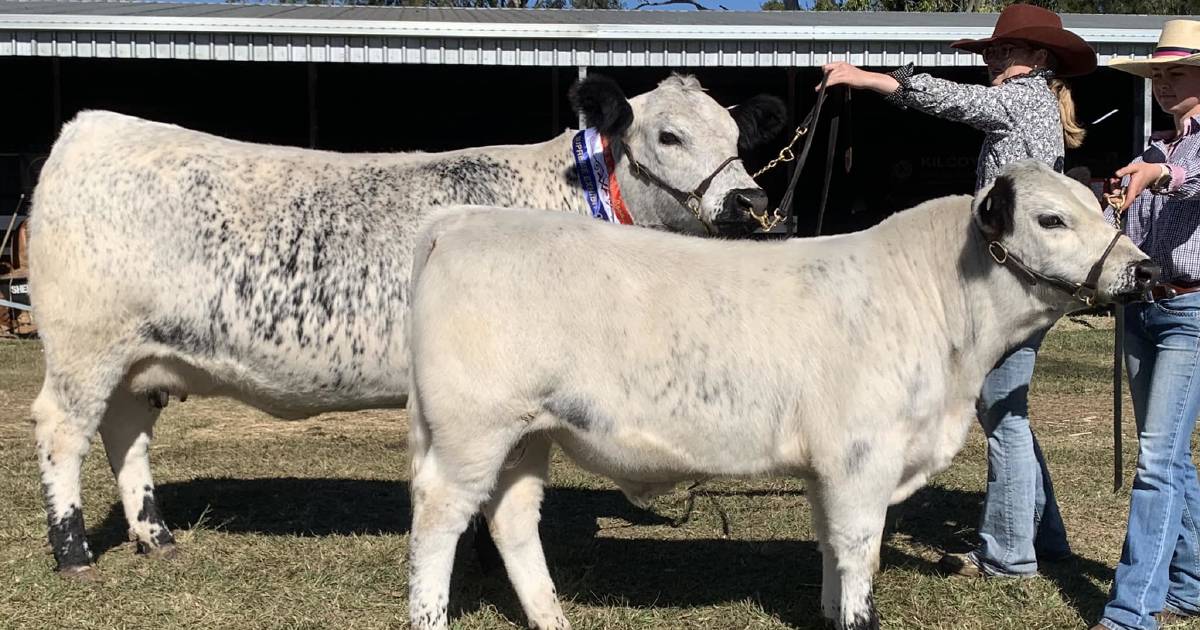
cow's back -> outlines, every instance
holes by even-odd
[[[420,180],[416,156],[331,153],[237,142],[173,126],[106,112],[85,112],[65,127],[44,168],[35,196],[31,224],[31,295],[49,354],[56,352],[58,339],[69,346],[126,344],[134,361],[138,352],[176,357],[221,380],[239,380],[276,401],[249,401],[287,416],[288,399],[316,408],[397,404],[403,393],[403,323],[413,234],[426,205],[410,187]]]

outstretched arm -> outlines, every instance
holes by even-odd
[[[869,89],[883,94],[894,104],[910,107],[946,119],[964,123],[984,131],[1002,131],[1011,128],[1013,117],[1009,110],[1021,96],[1017,91],[977,85],[963,84],[936,78],[926,74],[912,74],[911,65],[887,74],[865,71],[843,61],[823,66],[829,85],[847,85],[851,87]]]

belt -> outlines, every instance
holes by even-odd
[[[1162,283],[1154,286],[1151,290],[1151,294],[1155,300],[1169,299],[1176,296],[1200,291],[1200,283],[1188,283],[1188,285],[1167,283]]]

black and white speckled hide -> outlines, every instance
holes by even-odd
[[[782,475],[804,478],[823,558],[822,610],[839,630],[877,630],[880,622],[871,596],[887,505],[903,500],[949,463],[966,438],[984,377],[1006,351],[1080,304],[1062,290],[1029,283],[988,255],[988,241],[998,240],[1034,270],[1081,283],[1117,234],[1098,213],[1089,189],[1035,161],[1018,163],[974,199],[964,196],[932,200],[857,234],[769,243],[703,240],[575,221],[545,213],[488,208],[459,210],[431,220],[418,240],[412,313],[413,392],[410,404],[413,516],[409,585],[412,627],[442,630],[456,539],[480,504],[531,626],[566,628],[541,549],[537,525],[551,442],[586,470],[611,478],[636,503],[688,479]],[[1103,263],[1097,286],[1101,301],[1139,291],[1149,258],[1122,236]],[[603,273],[587,276],[597,260],[604,260]],[[793,320],[782,335],[768,327]]]
[[[533,207],[589,215],[575,174],[570,131],[541,144],[485,147],[437,154],[345,154],[245,143],[111,112],[83,112],[64,127],[42,171],[30,223],[31,297],[45,348],[46,379],[34,407],[39,453],[56,558],[61,570],[87,565],[78,470],[92,435],[99,431],[118,482],[132,536],[148,551],[173,543],[154,501],[147,451],[153,425],[167,396],[194,393],[230,396],[280,417],[299,418],[326,411],[402,406],[409,382],[405,336],[412,251],[417,227],[434,209],[453,204]],[[702,225],[672,198],[631,174],[620,147],[637,147],[639,158],[676,186],[692,188],[738,148],[740,123],[691,78],[673,76],[652,91],[627,101],[613,83],[591,78],[572,92],[583,112],[599,120],[619,151],[617,175],[636,223],[698,233]],[[708,221],[727,209],[730,192],[755,186],[739,162],[719,173],[701,211]],[[665,130],[687,139],[686,146],[651,146]],[[765,116],[763,107],[751,105],[733,111],[740,118]]]

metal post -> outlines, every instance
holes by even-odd
[[[1131,139],[1134,144],[1133,150],[1128,153],[1132,155],[1140,155],[1148,147],[1152,130],[1153,113],[1152,92],[1149,85],[1149,80],[1141,79],[1135,87],[1135,96],[1132,110],[1134,114],[1133,137]]]
[[[588,71],[588,67],[581,65],[577,67],[577,78],[581,80],[587,77]],[[586,128],[586,122],[582,113],[580,113],[578,117],[578,125],[580,129]]]

